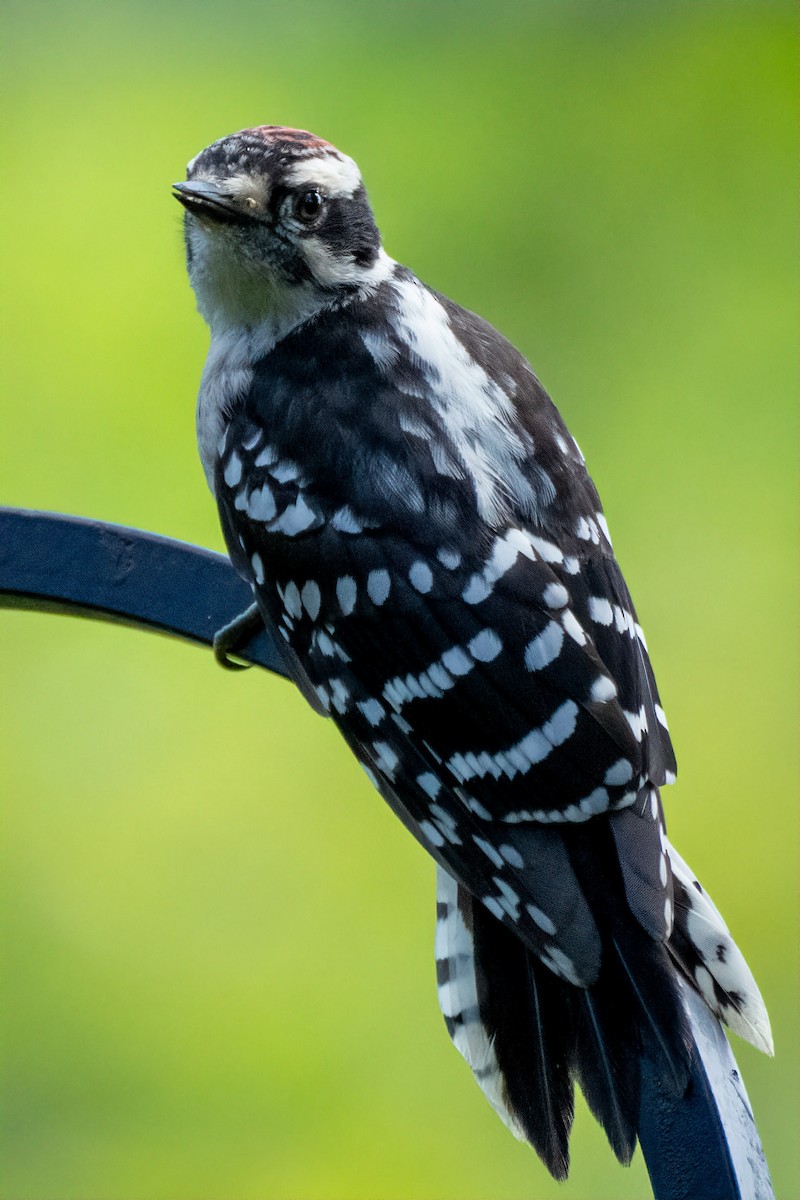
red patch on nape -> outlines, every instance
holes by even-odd
[[[329,147],[330,143],[307,131],[288,127],[268,125],[263,125],[242,130],[239,134],[259,137],[266,141],[272,141],[290,144],[299,149],[305,148],[309,149],[325,147]]]

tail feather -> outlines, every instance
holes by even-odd
[[[674,1039],[674,1029],[665,1029],[658,1017],[660,1006],[649,1001],[645,993],[646,983],[637,981],[636,974],[629,964],[618,940],[614,938],[613,942],[614,948],[636,998],[641,1016],[645,1023],[645,1032],[652,1040],[652,1047],[656,1049],[657,1054],[649,1053],[648,1057],[655,1061],[661,1058],[661,1064],[666,1070],[673,1094],[680,1095],[686,1086],[687,1078],[688,1033],[680,1046],[680,1050],[677,1054]],[[669,1013],[668,1020],[673,1016]]]
[[[437,871],[437,969],[440,1004],[451,1036],[496,1112],[518,1138],[529,1141],[556,1179],[567,1178],[570,1140],[576,1081],[621,1163],[628,1164],[640,1138],[650,1167],[668,1176],[681,1151],[677,1130],[708,1128],[710,1158],[731,1156],[730,1138],[759,1144],[751,1116],[744,1137],[722,1110],[709,1077],[703,1044],[690,994],[712,1022],[716,1016],[763,1050],[773,1050],[767,1015],[755,982],[720,916],[682,859],[665,840],[675,901],[674,925],[668,942],[648,931],[629,905],[613,831],[575,826],[560,831],[573,875],[591,910],[603,946],[599,973],[594,983],[582,988],[559,977],[512,932],[442,868]],[[694,1182],[674,1196],[691,1196],[703,1183],[703,1154],[683,1173]],[[722,1181],[719,1197],[740,1195]],[[770,1196],[768,1174],[763,1166],[766,1190],[757,1195]]]
[[[625,1031],[621,1030],[615,1013],[606,1006],[601,989],[587,989],[583,1003],[584,1020],[580,1024],[577,1054],[577,1077],[588,1106],[605,1131],[612,1149],[620,1162],[626,1165],[630,1162],[636,1145],[636,1123],[639,1100],[639,1080],[638,1061],[635,1069],[631,1071],[625,1044]]]
[[[575,1025],[574,988],[560,980],[525,948],[520,941],[479,903],[473,903],[475,966],[482,1019],[491,1038],[504,1083],[505,1094],[526,1139],[533,1145],[556,1179],[565,1179],[569,1163],[568,1143],[574,1112],[574,1092],[572,1080]]]
[[[500,1118],[517,1138],[525,1141],[526,1133],[509,1102],[491,1036],[484,1024],[479,1007],[472,924],[472,901],[444,869],[437,866],[437,918],[435,947],[439,1004],[451,1039],[468,1064],[482,1090]]]
[[[690,1071],[691,1040],[674,969],[664,943],[650,935],[634,916],[628,904],[616,847],[611,829],[591,831],[579,828],[564,831],[574,869],[603,937],[603,958],[598,981],[583,992],[583,1013],[577,1060],[577,1077],[592,1112],[604,1128],[619,1160],[628,1163],[635,1148],[643,1058],[653,1062],[677,1097],[686,1089]]]
[[[675,925],[668,947],[689,980],[699,991],[713,1013],[742,1038],[769,1055],[774,1053],[770,1024],[765,1005],[753,976],[719,912],[686,863],[672,846],[667,846],[673,873],[675,904]]]
[[[439,1000],[451,1038],[469,1065],[489,1101],[516,1137],[531,1143],[556,1179],[566,1179],[569,1165],[568,1144],[574,1110],[571,1052],[574,1042],[574,989],[560,980],[529,953],[521,942],[440,867],[437,871],[437,938],[436,947]]]

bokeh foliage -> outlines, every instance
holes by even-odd
[[[2,502],[101,517],[220,547],[220,533],[194,450],[193,403],[207,338],[183,274],[179,211],[168,191],[187,159],[210,140],[250,123],[289,123],[318,131],[359,159],[390,251],[430,282],[499,325],[531,358],[587,453],[649,639],[679,755],[682,777],[667,798],[671,835],[714,895],[755,971],[773,1014],[778,1056],[774,1063],[736,1044],[780,1196],[800,1195],[796,1164],[797,1094],[794,470],[794,228],[793,7],[786,3],[641,0],[364,3],[6,0],[2,10]],[[648,1193],[642,1163],[622,1171],[583,1108],[578,1113],[572,1181],[560,1189],[498,1123],[449,1044],[435,1004],[432,952],[433,866],[372,792],[333,731],[283,683],[258,673],[227,677],[201,652],[137,633],[70,620],[2,612],[2,1200],[515,1199],[524,1196],[620,1200]]]

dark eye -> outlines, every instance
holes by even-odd
[[[295,216],[305,223],[311,223],[316,219],[321,211],[323,204],[323,199],[320,193],[316,190],[311,189],[298,196],[295,205]]]

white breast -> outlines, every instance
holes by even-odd
[[[252,382],[254,362],[272,347],[268,345],[259,348],[254,344],[255,332],[242,328],[229,328],[223,333],[213,335],[200,384],[197,409],[197,435],[200,457],[209,487],[214,491],[214,475],[220,444],[231,413],[237,401],[244,397]]]

